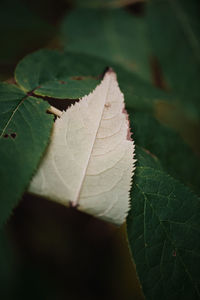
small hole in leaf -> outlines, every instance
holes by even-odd
[[[4,138],[8,138],[10,136],[8,134],[4,134],[3,136]]]
[[[15,134],[17,133],[12,133],[10,134],[11,138],[15,139],[17,135]]]

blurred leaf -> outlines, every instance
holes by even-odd
[[[199,231],[200,225],[200,200],[185,187],[168,175],[162,170],[158,160],[143,150],[137,148],[137,157],[138,163],[136,169],[136,174],[131,195],[132,201],[132,208],[128,217],[127,224],[128,235],[130,246],[144,293],[147,299],[199,299],[200,292],[198,288],[199,282],[199,278],[200,258],[199,254],[200,248]]]
[[[92,55],[109,60],[110,61],[121,65],[128,70],[136,72],[140,77],[150,82],[150,48],[147,36],[147,31],[146,24],[142,18],[138,18],[121,9],[77,9],[70,12],[65,18],[61,27],[61,31],[64,45],[67,50],[75,52],[79,52]]]
[[[16,206],[28,184],[33,174],[46,147],[50,133],[53,120],[51,116],[44,113],[48,106],[49,105],[39,99],[28,97],[20,90],[15,86],[2,83],[0,85],[0,106],[1,110],[0,115],[0,176],[1,180],[0,197],[0,226],[5,223],[11,213],[13,208]]]
[[[29,51],[32,51],[40,47],[43,47],[53,37],[55,33],[55,29],[49,24],[43,20],[27,8],[23,2],[19,0],[12,0],[12,2],[2,0],[0,3],[0,34],[1,38],[0,59],[0,63],[1,69],[0,74],[1,78],[8,76],[12,70],[14,64],[16,64],[17,60]]]
[[[76,0],[76,6],[80,7],[95,8],[100,8],[104,7],[111,8],[117,8],[133,4],[143,2],[146,0],[86,0],[84,1],[80,0]]]
[[[150,33],[150,40],[153,48],[160,62],[164,72],[164,74],[170,87],[173,91],[178,92],[188,102],[193,98],[196,103],[199,102],[199,91],[200,69],[200,25],[199,18],[200,4],[199,0],[193,0],[189,1],[185,0],[154,0],[149,2],[147,13],[148,25]]]

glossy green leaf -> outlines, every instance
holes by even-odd
[[[137,271],[146,299],[186,299],[199,299],[200,294],[199,287],[200,249],[199,231],[200,225],[200,199],[195,196],[190,190],[168,175],[162,170],[158,161],[150,154],[141,149],[137,149],[137,164],[133,187],[131,194],[132,200],[132,207],[127,222],[127,230],[130,247],[136,266]]]
[[[148,81],[151,81],[150,66],[150,48],[146,31],[147,31],[146,24],[142,18],[135,17],[126,11],[121,9],[77,9],[66,15],[61,28],[63,42],[66,49],[75,52],[89,54],[102,58],[121,65],[128,70],[136,72],[140,77]]]
[[[36,98],[30,97],[26,95],[16,87],[11,85],[1,83],[0,86],[0,142],[0,176],[1,180],[0,187],[0,226],[5,223],[27,187],[32,176],[37,167],[41,157],[47,145],[53,121],[52,116],[44,114],[49,105],[42,100]]]

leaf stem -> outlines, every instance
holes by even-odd
[[[62,113],[63,112],[58,109],[52,106],[50,106],[47,111],[48,112],[55,115],[55,116],[60,117],[61,117]]]

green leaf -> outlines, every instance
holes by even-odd
[[[93,55],[121,65],[128,70],[133,71],[145,80],[150,81],[151,76],[150,71],[150,48],[147,36],[147,32],[146,23],[140,18],[135,17],[124,10],[120,9],[76,9],[67,14],[62,24],[61,31],[65,48],[70,51],[76,52],[80,52]]]
[[[133,128],[133,137],[137,145],[147,149],[161,161],[163,166],[167,172],[177,179],[180,180],[193,189],[199,194],[200,192],[199,181],[200,183],[200,162],[199,158],[194,154],[192,150],[183,140],[180,135],[170,128],[162,124],[158,121],[151,115],[147,113],[141,112],[134,112],[131,110],[129,110],[129,114],[131,123],[131,127]]]
[[[16,79],[20,86],[28,92],[34,91],[34,93],[38,95],[54,97],[58,99],[67,98],[79,98],[92,91],[94,87],[100,81],[97,80],[109,64],[108,61],[87,55],[81,55],[73,53],[60,53],[56,51],[46,50],[41,50],[27,56],[19,63],[16,69]],[[199,192],[199,176],[194,176],[197,172],[199,165],[195,156],[178,135],[171,130],[161,125],[150,116],[139,114],[136,117],[136,124],[133,124],[134,132],[136,131],[136,139],[140,145],[146,147],[161,159],[164,165],[171,174],[176,176],[181,179],[187,184],[195,186]],[[155,88],[131,72],[125,70],[117,64],[111,63],[110,65],[116,71],[120,87],[124,94],[127,108],[132,109],[135,114],[136,111],[143,112],[155,113],[157,103],[161,101],[176,104],[176,99],[165,92]],[[67,84],[60,84],[58,80],[65,80]],[[70,79],[79,77],[80,80]]]
[[[128,106],[138,110],[144,110],[151,111],[155,109],[155,106],[158,100],[163,101],[171,102],[175,100],[166,93],[155,88],[134,74],[125,70],[118,65],[89,55],[82,55],[74,53],[59,53],[58,51],[46,50],[41,50],[27,56],[18,63],[15,73],[16,80],[20,87],[27,92],[33,91],[36,95],[52,97],[60,99],[73,99],[80,98],[93,90],[99,82],[99,80],[105,70],[106,67],[112,67],[116,71],[119,83],[125,95],[125,101]]]
[[[20,87],[26,91],[33,91],[36,95],[53,97],[63,99],[67,98],[74,99],[79,98],[87,94],[96,87],[99,82],[98,76],[103,72],[106,66],[102,67],[102,63],[97,61],[96,64],[91,66],[91,58],[78,55],[68,54],[64,55],[57,51],[49,50],[45,50],[41,50],[27,56],[17,65],[15,72],[15,78]]]
[[[147,299],[199,299],[200,293],[199,289],[200,247],[199,233],[200,223],[200,200],[190,192],[190,190],[168,175],[163,171],[155,158],[143,150],[137,149],[136,156],[138,161],[134,178],[133,188],[131,193],[132,203],[131,210],[127,222],[127,230],[130,247],[136,266],[137,272],[143,288],[143,291]]]
[[[188,100],[188,95],[191,102],[191,96],[199,98],[200,61],[200,27],[199,18],[200,4],[199,0],[193,0],[189,1],[185,0],[154,0],[149,3],[147,12],[148,24],[152,46],[163,68],[168,83],[173,90],[179,93]]]
[[[8,84],[1,83],[0,88],[0,170],[1,185],[0,192],[0,227],[5,223],[12,211],[12,210],[17,204],[28,185],[31,178],[38,165],[41,157],[47,145],[53,122],[52,116],[46,114],[45,112],[48,107],[47,103],[40,99],[29,97],[16,87]]]

